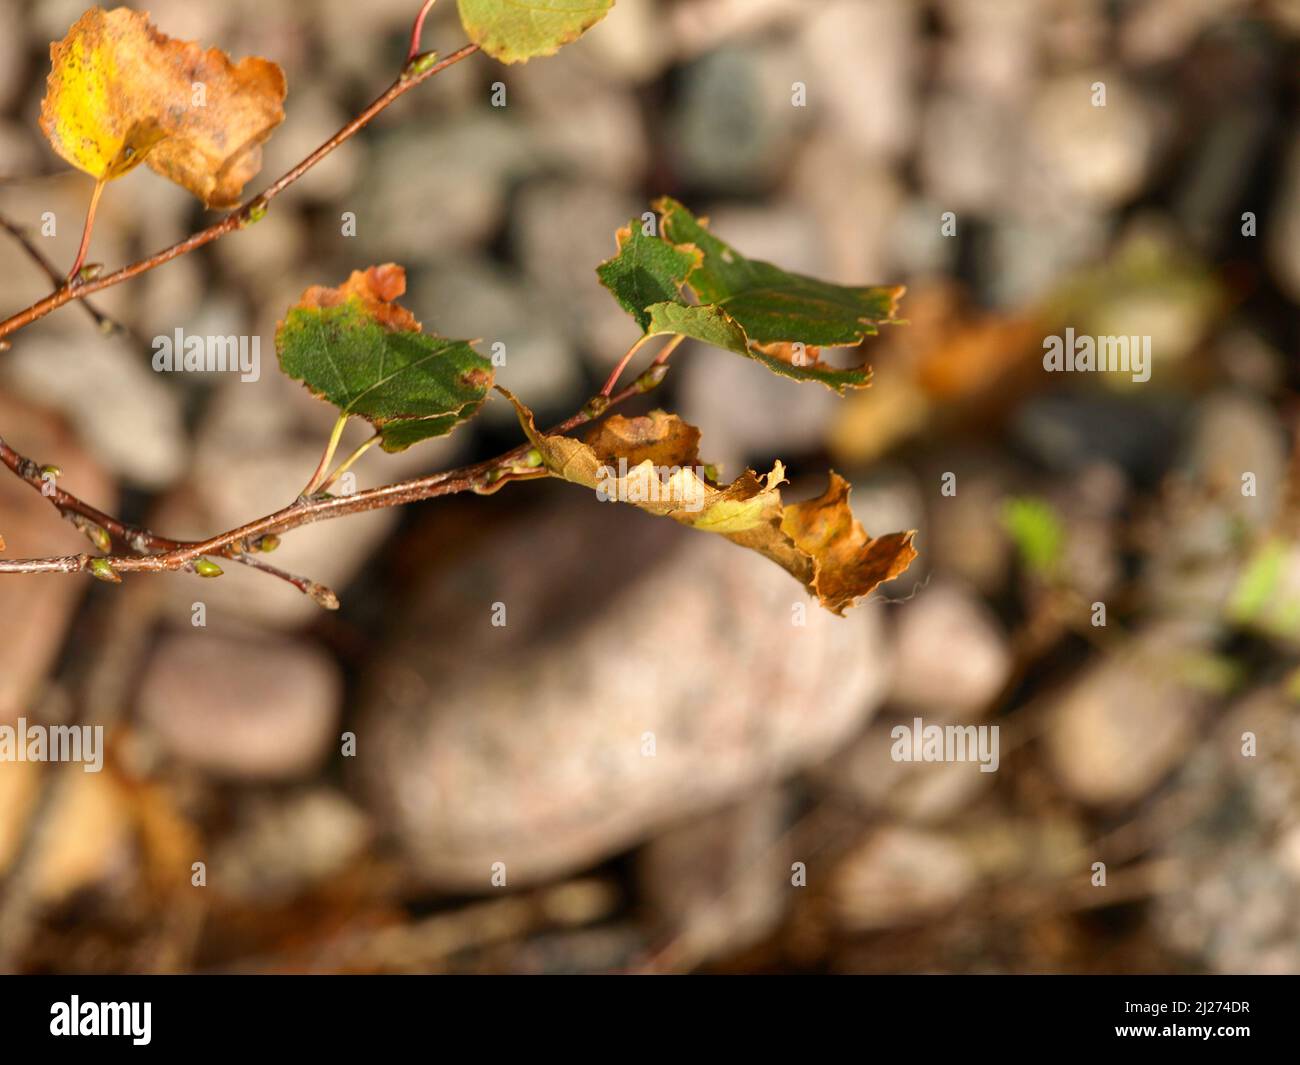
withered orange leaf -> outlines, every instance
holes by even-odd
[[[62,41],[51,44],[51,67],[39,125],[58,155],[100,181],[116,178],[142,163],[190,191],[208,207],[228,207],[238,204],[243,187],[261,168],[261,145],[284,118],[285,77],[278,64],[252,56],[234,64],[223,51],[165,37],[140,13],[122,7],[109,11],[96,7],[84,13]]]
[[[715,532],[774,561],[793,576],[828,609],[839,616],[881,584],[902,574],[916,556],[910,531],[871,538],[848,506],[849,485],[834,472],[824,495],[804,503],[784,504],[780,492],[785,470],[779,461],[765,477],[748,470],[728,485],[715,485],[698,458],[699,430],[675,416],[658,410],[637,419],[614,414],[581,439],[538,431],[532,413],[509,392],[499,389],[513,404],[523,430],[551,475],[594,489],[602,500],[630,503],[646,511],[704,531]]]

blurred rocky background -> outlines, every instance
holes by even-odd
[[[219,581],[141,576],[116,587],[54,575],[0,580],[0,721],[89,721],[107,726],[105,771],[0,762],[0,967],[20,971],[1300,972],[1300,471],[1295,450],[1300,348],[1300,3],[1292,0],[619,0],[608,20],[556,57],[509,69],[475,56],[408,95],[280,198],[260,223],[95,298],[124,330],[108,338],[74,305],[17,334],[0,359],[0,434],[88,501],[176,537],[209,535],[284,505],[313,470],[334,415],[274,369],[274,324],[309,283],[337,284],[355,267],[396,260],[410,271],[407,305],[436,331],[505,345],[498,379],[547,417],[567,415],[599,386],[635,328],[594,280],[620,226],[665,192],[701,211],[745,253],[842,282],[906,282],[905,325],[868,342],[875,385],[844,400],[713,350],[683,348],[657,399],[702,427],[704,452],[731,472],[783,459],[798,493],[819,490],[831,465],[855,484],[854,508],[872,534],[916,527],[919,562],[843,621],[817,611],[776,567],[729,545],[547,482],[323,523],[286,536],[282,564],[335,587],[345,605],[329,615],[287,586],[234,566]],[[163,32],[282,63],[290,93],[252,193],[304,156],[386,86],[401,62],[417,0],[149,0]],[[91,180],[62,167],[36,128],[51,41],[63,37],[84,0],[0,1],[0,215],[58,265],[73,260]],[[89,259],[115,266],[172,243],[206,223],[192,197],[141,168],[107,190]],[[152,372],[150,340],[176,330],[261,337],[261,380]],[[518,436],[499,401],[468,429],[400,456],[365,455],[357,479],[365,487],[499,452]],[[1044,373],[1042,339],[1069,325],[1082,334],[1151,336],[1152,377]],[[894,762],[890,729],[915,720],[999,726],[1000,768]],[[0,526],[11,558],[82,550],[85,542],[27,486],[0,478]],[[50,283],[11,235],[0,232],[0,289],[7,314],[46,293]],[[448,0],[427,26],[424,46],[449,52],[464,40]]]

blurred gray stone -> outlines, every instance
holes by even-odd
[[[1300,919],[1294,902],[1300,883],[1300,734],[1296,721],[1294,699],[1278,688],[1264,688],[1250,694],[1230,708],[1172,784],[1171,804],[1182,815],[1159,835],[1159,855],[1176,863],[1177,873],[1153,900],[1153,927],[1166,943],[1204,969],[1222,973],[1294,974],[1300,971]],[[1247,733],[1253,738],[1254,753],[1246,753]]]
[[[575,408],[584,400],[580,358],[556,318],[563,317],[534,287],[485,259],[467,259],[422,273],[407,303],[419,308],[427,328],[447,336],[483,339],[476,349],[489,358],[496,358],[495,344],[502,343],[504,363],[496,366],[496,380],[536,411],[569,403]],[[495,398],[484,406],[482,416],[501,424],[516,421],[511,405]]]
[[[946,31],[941,57],[943,80],[967,93],[1002,98],[1023,97],[1034,91],[1033,82],[1036,76],[1035,61],[1039,46],[1039,36],[1054,19],[1061,17],[1062,11],[1053,10],[1049,19],[1036,0],[1004,0],[994,5],[975,0],[942,0],[940,12]]]
[[[1232,516],[1258,529],[1266,528],[1276,517],[1288,491],[1287,472],[1291,447],[1273,405],[1242,393],[1220,392],[1207,397],[1200,403],[1191,440],[1181,464],[1195,481],[1203,485]],[[1254,474],[1255,495],[1243,494],[1243,474]]]
[[[533,170],[538,162],[529,130],[507,110],[491,113],[479,112],[445,121],[424,129],[403,128],[373,137],[356,192],[357,234],[353,241],[359,254],[378,262],[398,262],[410,266],[443,257],[453,257],[484,241],[500,222],[511,182]]]
[[[1017,479],[1017,471],[1007,469],[1000,461],[981,456],[977,459],[969,454],[963,457],[959,492],[947,497],[934,494],[931,499],[931,517],[925,524],[925,553],[932,568],[962,580],[980,592],[990,595],[1000,591],[1006,579],[1011,556],[1007,537],[999,522],[995,519]],[[951,469],[951,463],[943,462],[942,467]]]
[[[889,700],[900,710],[949,719],[964,719],[982,714],[1009,678],[1013,660],[1007,638],[998,620],[986,606],[958,583],[938,580],[923,589],[897,612],[894,683]]]
[[[761,190],[777,178],[793,149],[797,123],[804,111],[791,105],[792,84],[809,76],[785,51],[735,45],[701,56],[684,71],[680,97],[671,118],[672,137],[667,141],[679,179],[692,186],[734,194]]]
[[[1245,393],[1224,391],[1207,397],[1200,407],[1179,461],[1176,491],[1168,492],[1147,536],[1157,537],[1161,546],[1143,559],[1142,597],[1156,611],[1223,622],[1240,610],[1236,597],[1246,567],[1267,544],[1263,536],[1284,503],[1288,444],[1273,409]],[[1300,556],[1287,549],[1268,593],[1250,609],[1251,617],[1238,617],[1273,635],[1290,639],[1296,636],[1291,604],[1300,591]],[[1255,473],[1255,496],[1243,495],[1245,473]],[[1243,531],[1252,531],[1258,542],[1243,549]]]
[[[1004,204],[1011,181],[1011,174],[1020,155],[1023,117],[1011,106],[985,98],[969,96],[958,92],[940,92],[931,97],[924,108],[919,146],[918,170],[926,197],[946,211],[961,213],[989,214]]]
[[[778,789],[764,789],[725,809],[672,826],[649,841],[638,854],[638,878],[651,918],[671,942],[669,950],[674,970],[690,969],[720,954],[740,952],[762,938],[779,922],[791,892],[791,862],[783,836],[787,805]]]
[[[89,320],[69,309],[56,332],[47,329],[17,338],[0,368],[0,383],[37,403],[57,409],[77,426],[78,435],[108,468],[123,479],[153,490],[171,483],[185,469],[189,446],[183,429],[180,392],[153,371],[148,362],[125,337],[105,338]]]
[[[846,152],[835,137],[822,134],[804,147],[801,164],[792,175],[792,198],[800,209],[799,226],[803,228],[803,212],[809,212],[821,229],[813,249],[817,259],[812,269],[814,275],[831,281],[855,285],[881,283],[895,277],[894,253],[897,249],[898,214],[907,200],[906,192],[890,169],[865,164]],[[931,220],[934,236],[939,235],[939,215],[936,211]],[[733,243],[730,232],[719,230]]]
[[[915,78],[919,9],[907,0],[837,0],[814,7],[802,21],[800,39],[802,54],[796,76],[808,86],[807,114],[836,132],[835,141],[845,156],[876,160],[896,158],[908,150],[915,123]],[[871,42],[871,62],[864,62],[862,53],[845,45],[846,41]]]
[[[1084,467],[1066,484],[1056,481],[1046,493],[1047,500],[1058,516],[1066,533],[1060,563],[1061,572],[1068,578],[1071,589],[1089,603],[1105,599],[1121,585],[1125,574],[1121,559],[1124,531],[1121,510],[1128,495],[1127,480],[1119,469],[1112,465],[1098,462]]]
[[[835,870],[830,893],[834,918],[842,928],[858,931],[883,929],[929,920],[960,902],[979,882],[979,870],[958,841],[937,832],[894,826],[878,829],[848,855]]]
[[[1205,697],[1191,685],[1201,658],[1208,654],[1205,629],[1183,622],[1153,626],[1129,638],[1126,648],[1085,668],[1082,674],[1051,700],[1045,741],[1048,758],[1063,788],[1074,797],[1091,805],[1103,806],[1129,803],[1145,795],[1177,764],[1194,740],[1196,727],[1205,710]]]
[[[1011,429],[1019,447],[1054,473],[1075,476],[1088,466],[1101,462],[1113,465],[1135,481],[1147,481],[1163,473],[1178,442],[1183,427],[1184,407],[1170,396],[1145,394],[1142,399],[1091,391],[1057,391],[1029,397],[1015,410]]]
[[[1120,12],[1122,19],[1120,42],[1126,61],[1145,66],[1158,64],[1179,56],[1212,24],[1226,21],[1243,10],[1242,0],[1199,0],[1195,3],[1188,3],[1183,0],[1151,0],[1151,2],[1124,9]]]
[[[800,586],[770,562],[727,542],[557,484],[546,486],[566,497],[484,543],[424,591],[412,615],[398,622],[363,691],[356,770],[370,799],[427,882],[456,890],[489,891],[493,862],[505,862],[510,885],[534,882],[594,863],[673,823],[733,801],[762,781],[772,781],[827,756],[868,717],[881,698],[889,672],[876,613],[861,607],[841,621],[808,603]],[[505,626],[493,627],[494,603],[505,609]],[[806,626],[793,624],[806,607]]]
[[[637,192],[643,180],[647,162],[647,133],[636,98],[610,85],[608,79],[584,72],[582,65],[571,62],[547,63],[527,63],[511,72],[508,88],[509,108],[522,107],[527,125],[541,154],[553,169],[587,180]]]
[[[896,718],[871,722],[867,732],[837,754],[818,775],[839,793],[850,799],[866,813],[880,813],[917,824],[937,824],[969,810],[996,781],[996,774],[983,772],[977,761],[908,762],[894,761],[891,751],[897,741],[890,731],[899,724]]]
[[[286,120],[265,144],[262,171],[250,192],[276,178],[306,157],[340,129],[352,115],[319,86],[292,86],[285,102]],[[339,210],[357,208],[347,201],[357,191],[359,174],[369,143],[353,139],[336,149],[294,184],[294,203],[305,200],[328,201],[339,206]],[[270,205],[268,216],[297,211],[284,200]],[[363,227],[359,219],[358,232]]]
[[[598,265],[616,254],[616,231],[649,209],[649,204],[628,193],[616,191],[597,182],[547,179],[528,183],[518,196],[512,220],[512,233],[528,286],[539,300],[546,300],[552,321],[559,323],[571,341],[582,344],[595,355],[598,368],[607,373],[640,333],[632,320],[599,283],[595,272]]]
[[[22,90],[25,84],[23,54],[26,43],[19,32],[11,32],[0,36],[0,108],[7,109],[13,100]],[[5,26],[17,27],[22,17],[19,4],[12,0],[3,0],[0,4],[0,18]],[[12,163],[7,153],[3,157],[8,168]]]
[[[1056,76],[1040,84],[1027,115],[1023,116],[1026,138],[1024,159],[1009,187],[1015,200],[1036,200],[1064,205],[1072,200],[1099,208],[1112,208],[1130,199],[1143,186],[1154,157],[1156,135],[1152,111],[1137,84],[1127,80],[1115,69],[1095,68]],[[1099,81],[1105,85],[1106,106],[1094,106],[1092,86]]]
[[[19,176],[38,171],[42,165],[48,163],[49,158],[39,146],[33,131],[20,124],[8,121],[0,121],[0,157],[3,161],[0,165],[0,177]],[[4,62],[0,56],[0,63]]]
[[[1105,253],[1110,235],[1110,222],[1100,214],[1080,208],[1034,217],[1003,217],[992,227],[985,255],[981,256],[983,286],[997,305],[1014,311],[1048,298],[1063,284],[1067,283],[1071,273],[1094,262]]]
[[[598,32],[589,32],[565,49],[564,57],[572,63],[597,72],[607,80],[642,85],[661,75],[674,58],[674,44],[671,34],[663,32],[665,13],[659,0],[620,0],[599,24]]]
[[[231,239],[218,241],[215,246],[216,252],[229,276],[236,279],[249,291],[259,295],[290,272],[305,258],[307,236],[306,227],[293,209],[280,209],[270,210],[260,222],[243,229]],[[341,223],[333,229],[336,236],[340,233]],[[288,309],[280,308],[281,315]]]
[[[367,843],[372,829],[364,813],[340,792],[318,785],[282,797],[253,793],[238,804],[235,827],[222,837],[210,863],[210,876],[222,895],[261,905],[285,900],[346,869]]]
[[[317,770],[331,748],[339,741],[338,724],[343,684],[336,662],[313,645],[260,634],[241,638],[195,629],[163,637],[144,673],[138,697],[139,715],[157,734],[166,750],[180,761],[204,771],[241,780],[277,780],[301,777]]]
[[[1286,358],[1259,333],[1241,326],[1228,328],[1216,338],[1215,351],[1219,371],[1227,382],[1250,392],[1269,394],[1281,387],[1285,376]]]

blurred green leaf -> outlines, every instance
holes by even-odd
[[[1260,546],[1247,562],[1232,594],[1229,605],[1229,616],[1239,624],[1249,624],[1258,620],[1273,599],[1279,586],[1285,560],[1286,548],[1280,540],[1269,540]]]
[[[1055,509],[1044,500],[1033,497],[1021,497],[1007,500],[1002,511],[1002,525],[1015,544],[1022,563],[1030,571],[1043,578],[1054,575],[1063,556],[1065,539],[1064,527]]]

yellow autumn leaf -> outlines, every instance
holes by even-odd
[[[284,118],[285,77],[278,64],[252,56],[234,64],[223,51],[165,37],[140,13],[122,7],[109,11],[94,7],[81,16],[62,41],[51,44],[51,67],[40,115],[40,127],[60,157],[102,182],[119,177],[142,163],[190,191],[210,208],[237,205],[244,185],[261,169],[261,145]]]
[[[728,485],[714,485],[698,456],[699,431],[676,416],[659,411],[635,419],[613,414],[581,439],[538,431],[532,412],[507,391],[499,388],[514,406],[524,433],[541,456],[543,466],[554,476],[591,488],[604,500],[630,503],[652,514],[670,518],[695,529],[717,533],[772,560],[797,579],[825,607],[839,616],[884,582],[901,575],[916,556],[912,530],[871,538],[854,516],[848,504],[849,485],[832,471],[828,490],[820,497],[800,504],[784,504],[778,487],[784,482],[784,468],[778,461],[765,477],[748,470]]]

